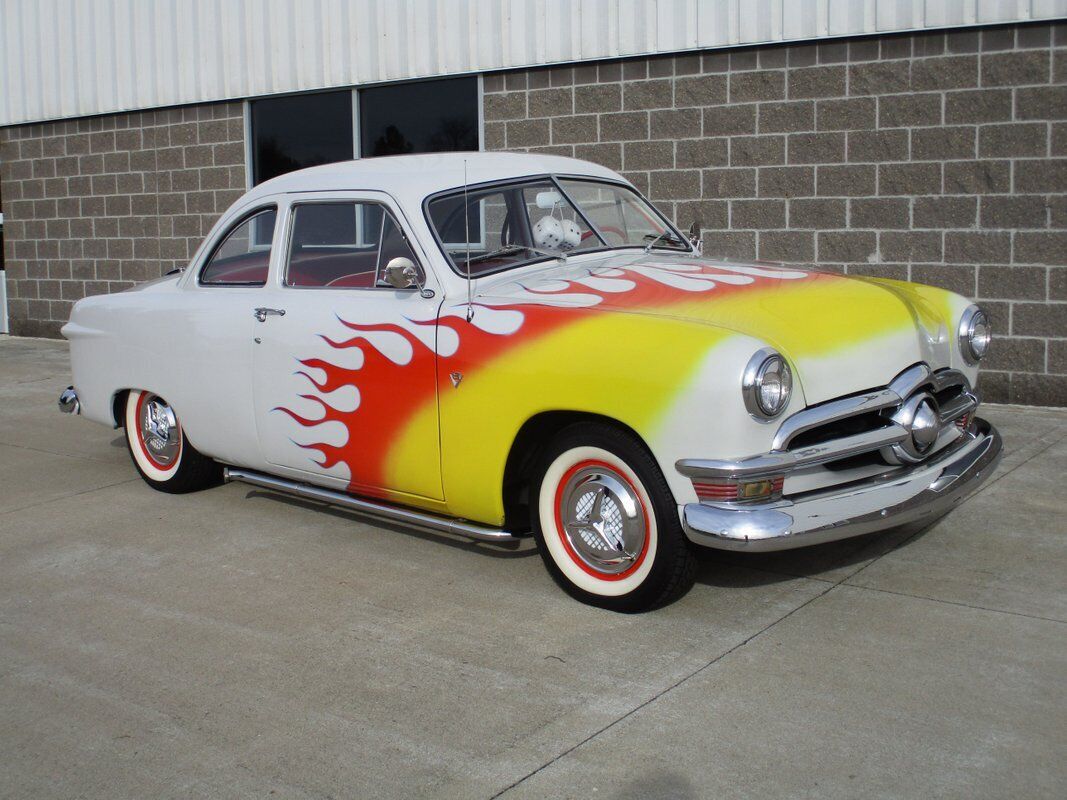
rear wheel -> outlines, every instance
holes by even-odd
[[[127,394],[125,413],[125,429],[128,448],[135,466],[143,479],[155,489],[170,493],[186,493],[221,483],[223,469],[217,463],[201,454],[188,442],[175,412],[163,398],[146,391],[132,390]]]
[[[634,437],[610,426],[594,423],[580,423],[564,430],[549,446],[541,465],[532,506],[532,525],[541,555],[551,575],[563,589],[580,601],[617,611],[636,612],[660,606],[683,594],[693,583],[694,559],[680,526],[676,503],[655,461]]]

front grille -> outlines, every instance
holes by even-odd
[[[925,395],[933,399],[941,416],[942,428],[952,425],[961,430],[966,430],[966,421],[961,427],[960,422],[969,419],[977,405],[977,399],[964,375],[956,370],[947,369],[932,373],[923,363],[907,369],[887,387],[836,399],[804,410],[787,422],[793,424],[795,432],[790,434],[781,449],[792,452],[840,441],[844,439],[898,426],[893,417],[912,398]],[[877,464],[894,464],[881,456],[885,448],[876,448],[867,452],[855,453],[823,463],[827,469],[837,471]]]
[[[790,441],[788,449],[792,451],[824,443],[831,440],[888,427],[890,420],[878,411],[859,414],[824,424],[798,434]]]

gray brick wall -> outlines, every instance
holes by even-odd
[[[589,159],[621,171],[682,225],[702,219],[706,253],[734,258],[816,263],[822,269],[906,279],[942,286],[979,300],[991,313],[997,336],[980,384],[986,400],[1067,406],[1067,24],[1020,26],[746,49],[494,74],[486,77],[484,107],[486,148],[551,152]]]
[[[39,124],[0,129],[0,177],[4,195],[6,271],[11,329],[15,335],[57,336],[74,302],[84,296],[117,291],[184,265],[216,219],[245,189],[243,116],[241,103],[220,103]]]

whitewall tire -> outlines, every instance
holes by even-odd
[[[547,448],[536,485],[532,490],[532,524],[543,559],[552,576],[569,593],[584,602],[621,611],[640,611],[660,605],[683,593],[692,583],[693,559],[678,520],[677,507],[657,465],[638,440],[624,431],[597,423],[583,423],[564,430]]]
[[[183,493],[207,487],[221,481],[221,467],[195,450],[186,437],[176,413],[162,397],[143,390],[130,390],[126,396],[124,419],[127,444],[133,463],[144,480],[152,487],[166,492]]]

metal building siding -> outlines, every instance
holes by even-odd
[[[0,0],[0,125],[188,103],[496,69],[758,43],[1062,17],[1067,15],[1067,0]]]

